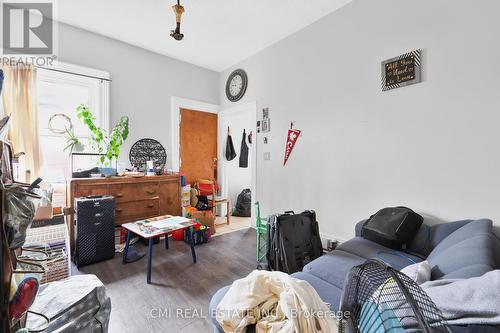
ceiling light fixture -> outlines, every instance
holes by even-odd
[[[181,19],[182,15],[185,11],[183,6],[180,4],[180,0],[177,0],[177,4],[173,6],[172,7],[174,12],[176,16],[176,29],[171,31],[171,32],[170,36],[179,41],[183,39],[184,35],[180,31]]]

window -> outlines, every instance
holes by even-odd
[[[70,118],[70,123],[64,117],[55,116],[51,124],[54,129],[63,129],[71,125],[76,136],[85,142],[89,134],[86,127],[76,116],[76,107],[81,104],[89,106],[96,118],[97,125],[105,129],[109,128],[109,81],[97,77],[108,78],[109,74],[80,67],[65,65],[64,70],[58,71],[50,69],[39,68],[37,79],[38,109],[40,144],[42,154],[41,177],[55,186],[65,184],[67,180],[71,178],[71,158],[68,151],[64,151],[66,145],[66,135],[52,132],[49,128],[49,119],[55,115],[64,115]]]

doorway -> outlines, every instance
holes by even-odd
[[[221,191],[223,195],[229,198],[234,212],[237,202],[239,194],[246,189],[250,189],[251,193],[251,202],[250,217],[243,217],[231,216],[231,221],[234,221],[233,229],[232,231],[255,225],[254,205],[256,194],[257,160],[257,135],[256,130],[257,108],[256,102],[253,102],[221,110],[218,115],[219,129],[219,167],[220,181],[222,185]],[[225,156],[228,132],[228,128],[231,134],[237,156],[229,162]],[[244,141],[248,147],[247,164],[240,164],[240,158],[242,153],[246,153],[240,148],[244,145]]]
[[[218,125],[217,136],[217,164],[213,168],[220,186],[219,196],[226,197],[230,196],[229,191],[230,187],[228,183],[229,179],[234,179],[234,175],[230,175],[226,178],[226,169],[230,169],[228,163],[236,163],[238,166],[241,145],[242,133],[235,128],[233,135],[234,147],[238,155],[233,161],[227,161],[224,154],[226,146],[227,132],[227,122],[231,123],[246,114],[253,120],[245,122],[246,135],[252,132],[253,136],[253,143],[249,148],[248,170],[250,170],[251,176],[252,207],[251,212],[252,218],[246,218],[243,224],[232,216],[230,226],[226,225],[225,215],[227,214],[225,205],[218,206],[216,223],[217,225],[217,232],[215,236],[230,232],[236,231],[251,226],[255,226],[254,204],[257,193],[256,181],[257,173],[257,137],[256,133],[257,103],[253,102],[222,110],[216,105],[194,100],[172,96],[171,101],[171,117],[172,157],[171,162],[172,170],[177,171],[184,171],[192,161],[188,162],[191,156],[181,157],[182,144],[181,141],[181,128],[183,120],[187,120],[182,114],[182,109],[197,112],[194,115],[206,114],[207,113],[216,115]],[[232,195],[231,205],[234,209],[236,202],[237,195]],[[191,180],[197,176],[190,177]],[[184,126],[188,123],[184,122]]]
[[[182,108],[180,110],[180,172],[185,175],[187,184],[193,185],[199,179],[217,179],[217,158],[218,136],[218,118],[217,114]]]

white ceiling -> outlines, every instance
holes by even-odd
[[[181,4],[185,7],[181,30],[185,35],[184,40],[179,42],[169,36],[170,32],[175,26],[175,16],[171,8],[175,0],[58,0],[58,18],[62,22],[119,40],[165,55],[217,71],[222,71],[321,18],[346,4],[352,0],[181,0]]]

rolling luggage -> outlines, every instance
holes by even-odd
[[[112,196],[90,196],[75,199],[76,215],[76,235],[74,263],[79,267],[114,257],[115,251],[115,235],[114,231],[115,211],[115,198]]]
[[[296,214],[292,212],[287,212],[282,215],[276,215],[271,218],[268,225],[268,247],[267,254],[268,270],[282,271],[291,274],[295,272],[301,271],[306,264],[321,256],[323,252],[321,242],[318,223],[316,220],[316,215],[314,211],[304,211],[304,213]]]

